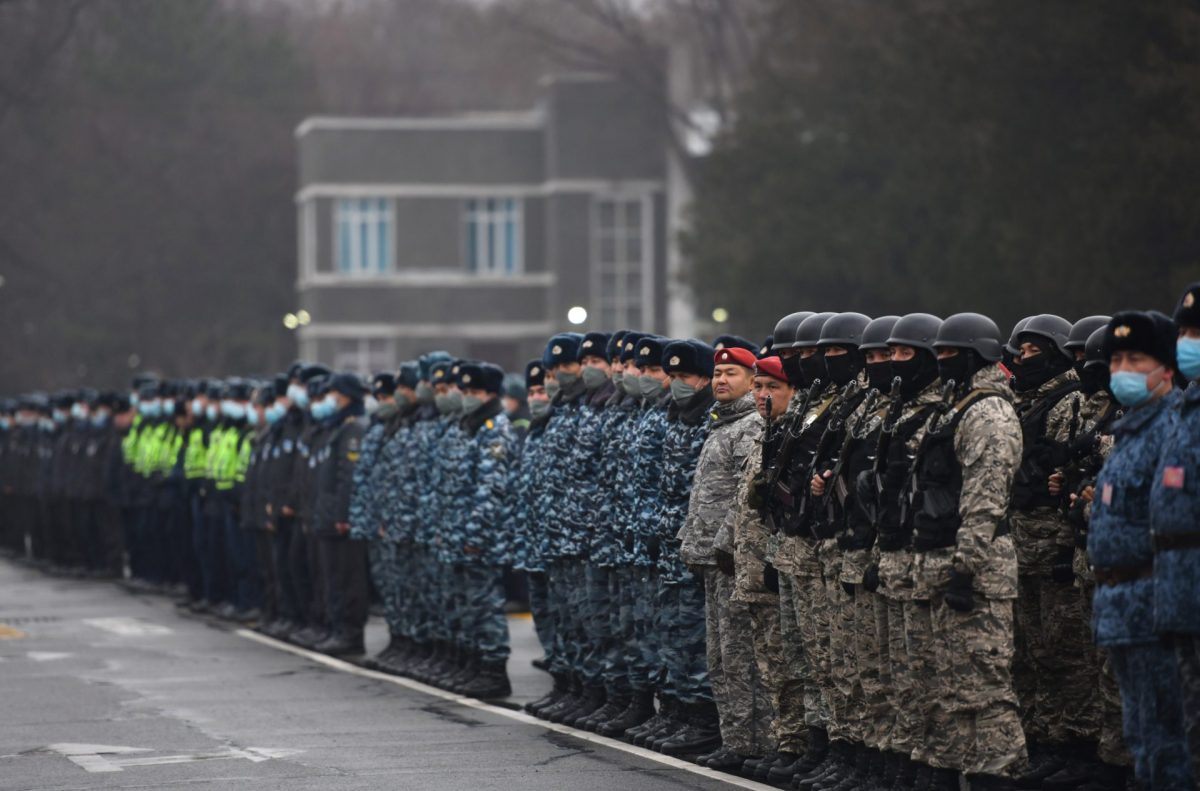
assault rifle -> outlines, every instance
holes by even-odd
[[[836,516],[834,512],[833,496],[850,454],[850,446],[855,436],[870,415],[880,395],[880,391],[873,387],[868,393],[864,402],[861,414],[853,427],[847,427],[842,443],[821,497],[821,502],[817,514],[823,514],[827,522],[833,523]]]
[[[764,439],[764,466],[758,483],[760,508],[765,518],[771,517],[785,509],[790,509],[795,502],[790,489],[781,480],[787,469],[796,450],[798,440],[803,432],[803,420],[810,404],[822,388],[820,380],[814,380],[804,397],[799,408],[782,428],[783,436],[780,446],[773,459],[767,460],[766,436]]]
[[[850,412],[856,404],[851,398],[861,387],[856,380],[851,380],[835,398],[828,408],[831,416],[820,436],[817,446],[808,462],[806,472],[797,483],[802,494],[796,514],[795,525],[796,534],[811,521],[810,502],[812,498],[807,493],[820,463],[829,453]]]
[[[891,443],[898,428],[903,409],[904,401],[901,397],[902,379],[898,376],[893,378],[889,398],[889,406],[883,422],[873,455],[873,478],[877,494],[882,494],[884,488],[883,479]]]
[[[955,402],[957,383],[952,379],[945,382],[941,400],[931,412],[925,423],[922,445],[926,443],[938,420],[950,410]],[[912,489],[916,474],[916,470],[921,454],[919,449],[910,460],[909,466],[905,481],[901,491],[901,505],[900,524],[908,524],[910,510],[912,506],[915,494]]]

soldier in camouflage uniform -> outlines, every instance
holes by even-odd
[[[455,491],[462,504],[458,529],[448,533],[457,544],[449,547],[450,554],[461,567],[461,611],[459,625],[460,642],[466,654],[464,673],[449,680],[453,689],[461,694],[478,698],[496,698],[512,694],[505,664],[510,652],[506,618],[503,571],[510,558],[509,518],[506,509],[512,464],[516,461],[516,440],[500,399],[504,376],[503,369],[488,363],[463,363],[458,376],[463,395],[462,432],[466,453]]]
[[[1049,494],[1047,477],[1064,462],[1065,444],[1054,441],[1057,436],[1077,436],[1083,402],[1078,375],[1073,369],[1073,354],[1065,348],[1072,326],[1060,317],[1045,314],[1031,317],[1014,339],[1022,354],[1014,363],[1012,384],[1017,394],[1016,407],[1022,423],[1023,459],[1013,487],[1012,521],[1020,568],[1021,590],[1017,605],[1017,659],[1014,671],[1025,729],[1031,741],[1032,764],[1022,779],[1031,783],[1063,770],[1068,759],[1083,761],[1094,759],[1094,740],[1098,727],[1095,702],[1097,692],[1089,658],[1091,640],[1081,595],[1070,569],[1074,551],[1074,537],[1063,513],[1062,497]]]
[[[932,768],[930,791],[959,788],[958,773],[964,774],[973,789],[1012,789],[1011,773],[1025,761],[1025,745],[1010,670],[1014,650],[1013,601],[1017,594],[1017,559],[1007,519],[1011,482],[1021,459],[1021,442],[1010,390],[1000,367],[1001,336],[991,319],[971,313],[952,316],[940,325],[935,343],[941,380],[947,383],[947,400],[934,412],[917,452],[910,491],[916,583],[930,595],[933,642],[930,660],[934,689],[927,721],[925,753]]]
[[[680,556],[695,574],[703,575],[705,595],[706,651],[709,680],[718,710],[722,746],[697,760],[711,768],[736,769],[747,758],[772,752],[769,707],[761,705],[762,686],[757,676],[748,603],[732,602],[733,584],[732,522],[738,511],[730,506],[737,496],[748,454],[752,453],[756,432],[750,427],[755,405],[751,393],[755,355],[748,345],[735,339],[719,339],[714,361],[713,394],[715,400],[708,437],[696,466],[685,523],[679,532]],[[720,532],[726,535],[723,549],[713,545]]]
[[[1173,317],[1180,330],[1176,348],[1178,373],[1189,382],[1179,404],[1176,430],[1166,439],[1151,493],[1151,530],[1155,537],[1154,581],[1156,598],[1155,627],[1158,633],[1172,636],[1180,672],[1184,719],[1194,781],[1200,778],[1200,612],[1195,604],[1200,600],[1200,534],[1196,516],[1200,511],[1200,339],[1200,283],[1193,283],[1183,292]]]

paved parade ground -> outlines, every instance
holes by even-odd
[[[589,789],[766,788],[588,734],[536,721],[517,711],[472,701],[294,648],[208,619],[179,613],[168,598],[133,594],[111,583],[58,579],[0,560],[0,789],[170,788],[335,789]],[[515,651],[509,665],[515,704],[542,694],[550,679],[528,665],[537,645],[528,619],[510,619]],[[367,635],[369,650],[381,648],[387,634],[374,618]]]

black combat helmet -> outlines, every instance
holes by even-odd
[[[794,357],[784,361],[784,369],[793,384],[807,389],[815,381],[820,380],[824,383],[829,379],[825,368],[823,355],[813,354],[806,358]],[[815,348],[820,338],[822,329],[825,323],[836,314],[832,312],[824,312],[811,315],[804,319],[797,328],[792,349]]]
[[[910,313],[895,322],[887,340],[889,346],[901,345],[911,347],[917,352],[910,360],[891,360],[890,373],[901,378],[901,397],[907,400],[917,395],[938,378],[938,367],[933,344],[942,322],[939,317],[925,313]]]
[[[811,311],[800,311],[789,314],[778,321],[772,334],[775,341],[772,348],[776,351],[794,348],[796,333],[801,323],[806,319],[815,314]]]
[[[871,321],[870,317],[860,313],[851,312],[837,314],[831,317],[822,325],[817,345],[822,347],[835,345],[859,348],[862,340],[862,334]]]
[[[1077,369],[1084,394],[1090,396],[1108,387],[1110,375],[1109,360],[1105,347],[1105,338],[1107,331],[1107,322],[1088,336],[1084,346],[1084,359],[1081,364],[1077,363]]]
[[[1111,317],[1104,315],[1095,315],[1080,319],[1073,324],[1065,344],[1064,349],[1073,356],[1076,351],[1085,351],[1085,344],[1096,330],[1107,326]]]
[[[1005,345],[1005,350],[1011,358],[1016,358],[1020,356],[1020,348],[1018,340],[1018,336],[1024,328],[1035,316],[1027,316],[1019,321],[1015,324]]]
[[[1041,314],[1030,318],[1023,328],[1017,334],[1018,344],[1033,340],[1036,344],[1038,340],[1048,341],[1055,350],[1068,359],[1073,359],[1073,355],[1067,350],[1066,346],[1073,326],[1065,318],[1052,314]]]
[[[889,345],[905,345],[934,354],[933,344],[942,323],[941,319],[936,316],[925,313],[910,313],[896,321],[886,342]]]
[[[978,371],[999,361],[1003,352],[1002,336],[998,327],[990,318],[976,313],[961,313],[950,316],[942,323],[934,343],[934,349],[953,348],[959,350],[955,356],[938,359],[939,376],[946,384],[952,381],[960,387],[966,387]]]
[[[886,349],[889,337],[900,317],[893,315],[874,318],[862,331],[859,347],[860,351]]]

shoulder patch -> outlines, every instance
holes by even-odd
[[[488,419],[484,424],[487,429],[492,429],[495,427],[495,423],[492,419]]]
[[[506,450],[503,442],[497,442],[490,445],[489,451],[493,458],[502,459],[506,454]]]
[[[360,453],[355,451],[349,451],[346,455],[347,459],[352,462],[357,462],[360,457]]]

